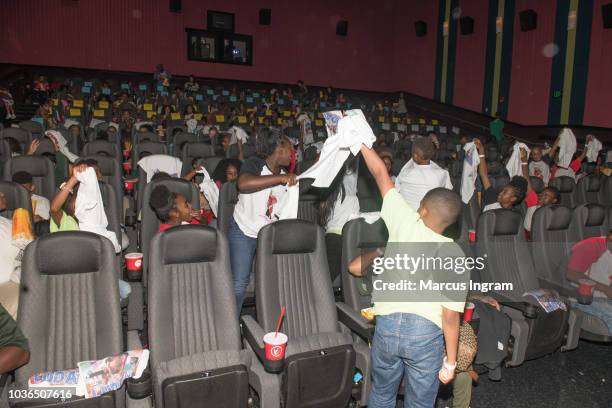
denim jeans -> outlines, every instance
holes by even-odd
[[[612,299],[600,298],[594,297],[591,305],[584,305],[576,302],[572,304],[572,306],[589,314],[597,317],[601,319],[608,327],[609,334],[612,335]]]
[[[415,314],[399,313],[388,315],[376,316],[376,326],[372,349],[373,384],[369,400],[369,408],[395,408],[398,389],[403,377],[405,386],[404,408],[430,408],[434,407],[439,385],[438,373],[442,365],[443,357],[443,337],[442,330],[434,323]]]
[[[257,245],[257,239],[245,235],[232,217],[229,227],[227,237],[229,242],[230,256],[230,262],[232,273],[234,290],[238,315],[240,313],[246,289],[249,283],[251,268]]]

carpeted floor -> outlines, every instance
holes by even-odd
[[[577,349],[570,352],[558,353],[532,361],[525,362],[522,366],[503,370],[502,382],[490,382],[485,373],[473,389],[471,408],[549,408],[553,407],[568,408],[612,408],[612,345],[593,343],[581,341]],[[445,397],[442,390],[436,408],[452,408],[452,399]]]

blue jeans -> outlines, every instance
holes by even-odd
[[[395,408],[398,390],[403,378],[405,391],[404,400],[404,408],[430,408],[434,407],[439,385],[438,373],[442,365],[444,351],[442,330],[436,324],[418,315],[405,313],[396,313],[389,315],[376,316],[376,326],[372,349],[373,386],[369,399],[369,408]]]
[[[612,299],[600,298],[594,297],[591,305],[583,305],[577,302],[572,304],[572,306],[589,314],[597,317],[601,319],[608,327],[609,334],[612,335]]]
[[[232,272],[235,297],[238,315],[240,313],[246,289],[249,283],[251,268],[257,245],[257,239],[245,235],[232,217],[229,227],[227,237],[228,237],[230,253],[230,263]]]

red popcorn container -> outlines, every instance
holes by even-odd
[[[274,360],[272,361],[282,360],[285,358],[285,354],[288,338],[285,334],[278,332],[270,332],[265,335],[263,339],[265,347],[265,358],[268,360]]]
[[[142,266],[143,254],[141,253],[129,253],[125,255],[126,267],[128,271],[140,271],[142,270]]]

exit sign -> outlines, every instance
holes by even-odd
[[[561,97],[562,93],[561,90],[555,90],[552,97],[557,98]]]

